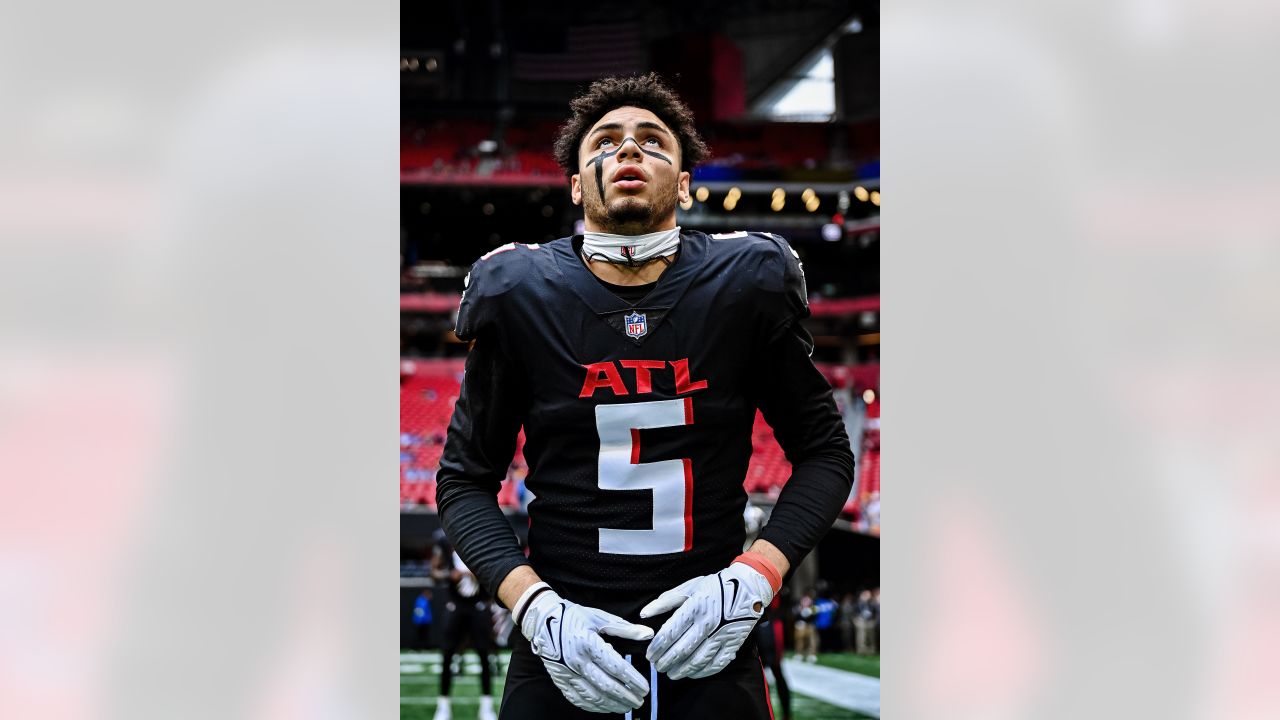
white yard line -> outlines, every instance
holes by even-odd
[[[783,661],[783,671],[791,691],[840,707],[880,718],[880,679],[832,668],[793,661]]]
[[[437,702],[437,697],[417,696],[402,697],[400,699],[400,704],[405,705],[435,705]],[[479,696],[471,697],[461,696],[463,697],[452,697],[450,702],[451,706],[468,705],[479,705]]]
[[[436,684],[440,681],[438,676],[402,676],[399,682],[403,685],[429,685]],[[474,686],[478,687],[482,684],[478,672],[474,675],[469,675],[455,676],[453,680],[454,686],[463,685]],[[495,688],[500,688],[504,683],[504,677],[495,675],[492,680],[492,683]]]
[[[438,663],[442,662],[442,654],[439,652],[427,651],[429,652],[404,652],[400,653],[400,660],[402,663],[407,662],[431,662]]]

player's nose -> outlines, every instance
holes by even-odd
[[[627,136],[623,141],[619,148],[617,156],[619,160],[626,158],[640,159],[643,154],[638,143],[634,137]]]

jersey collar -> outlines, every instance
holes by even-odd
[[[605,288],[579,257],[575,248],[582,236],[567,238],[568,242],[556,243],[556,260],[562,274],[576,296],[596,315],[638,345],[651,337],[671,310],[687,290],[706,256],[708,240],[704,234],[696,231],[682,230],[680,237],[680,251],[676,260],[660,276],[654,289],[635,305],[631,305]],[[622,316],[632,312],[643,312],[647,317],[647,332],[639,338],[627,336],[623,330]]]

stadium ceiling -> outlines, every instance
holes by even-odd
[[[471,0],[452,0],[447,6],[433,3],[409,4],[402,7],[402,51],[455,47],[460,42],[483,46],[498,54],[554,36],[571,26],[633,25],[647,42],[682,33],[715,32],[730,38],[743,52],[747,102],[752,106],[794,75],[818,47],[826,43],[853,19],[879,17],[879,3],[866,0],[741,0],[731,3],[706,0],[664,0],[624,4],[570,0],[554,3],[478,3]]]

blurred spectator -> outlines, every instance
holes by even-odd
[[[491,651],[494,629],[490,598],[475,576],[455,551],[446,556],[441,552],[436,561],[442,574],[447,574],[450,600],[447,604],[448,613],[443,618],[443,640],[440,688],[434,720],[452,720],[450,696],[454,677],[454,658],[467,644],[477,653],[481,673],[480,720],[496,720],[492,695],[492,673],[494,662]]]
[[[825,591],[819,589],[819,597],[815,599],[814,606],[817,612],[814,626],[817,633],[820,647],[833,648],[837,646],[835,618],[837,614],[839,606],[833,599],[825,596]]]
[[[880,526],[880,493],[877,491],[869,494],[866,500],[863,504],[857,522],[858,529],[863,532],[874,533],[878,534]]]
[[[818,611],[814,604],[811,592],[807,592],[801,598],[794,611],[795,619],[795,644],[798,660],[816,662],[816,655],[818,651],[818,639],[815,625],[817,618]]]
[[[860,593],[857,605],[857,614],[854,620],[856,632],[856,652],[861,655],[874,655],[879,653],[878,643],[879,607],[878,597],[868,590],[864,590]]]
[[[839,624],[842,644],[841,648],[845,651],[851,651],[855,650],[854,635],[854,621],[858,613],[858,604],[854,593],[845,593],[840,604]]]
[[[414,636],[415,640],[415,649],[427,649],[430,645],[430,633],[432,624],[431,593],[430,589],[424,589],[415,600],[413,612],[413,623],[415,630]]]
[[[498,647],[505,648],[510,647],[510,637],[514,627],[514,622],[511,613],[499,603],[495,602],[490,605],[492,625],[495,643]]]

